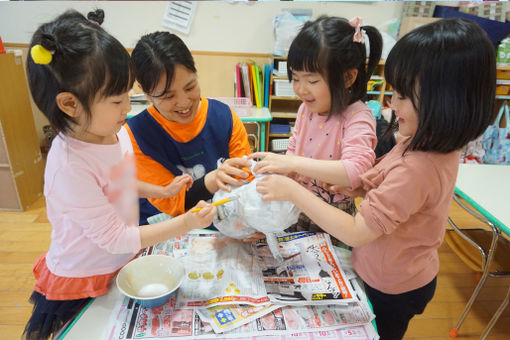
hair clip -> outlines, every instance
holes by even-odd
[[[39,44],[37,44],[32,47],[30,51],[31,56],[33,60],[36,64],[48,64],[52,61],[52,57],[53,53],[46,49],[46,48]]]
[[[350,20],[349,19],[349,23],[355,30],[353,37],[353,42],[360,43],[364,44],[365,40],[365,36],[366,34],[365,30],[361,29],[362,23],[363,20],[359,17],[355,17]]]

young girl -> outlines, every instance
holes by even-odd
[[[292,43],[288,55],[287,65],[289,78],[293,83],[293,89],[303,102],[298,111],[294,131],[287,150],[287,156],[268,153],[256,153],[251,156],[264,158],[253,170],[259,173],[270,172],[284,174],[296,173],[292,177],[310,191],[327,203],[354,215],[356,210],[354,200],[341,194],[330,193],[328,184],[336,184],[356,188],[360,183],[360,175],[372,167],[375,159],[374,149],[377,142],[375,120],[371,111],[362,100],[366,97],[367,83],[380,59],[382,47],[382,40],[378,31],[370,26],[361,26],[361,18],[356,18],[350,21],[340,18],[323,16],[314,21],[306,23]],[[320,230],[307,216],[302,214],[296,226],[291,227],[291,231],[299,230],[316,231]],[[370,43],[370,52],[368,62],[364,42],[367,37]]]
[[[193,228],[209,226],[214,216],[216,208],[202,202],[197,205],[206,207],[197,213],[189,213],[164,222],[141,228],[137,226],[137,189],[133,156],[124,152],[127,148],[117,134],[124,123],[130,108],[128,92],[133,82],[129,55],[122,45],[99,26],[75,11],[69,11],[50,22],[40,26],[33,35],[27,63],[27,73],[31,92],[36,104],[60,133],[53,141],[46,164],[44,193],[46,198],[48,220],[52,225],[51,243],[49,251],[37,259],[33,271],[37,281],[30,300],[34,305],[33,313],[25,329],[24,336],[28,339],[46,339],[71,318],[89,299],[107,293],[109,283],[119,270],[135,256],[140,249],[179,235]]]
[[[136,158],[139,179],[146,182],[164,186],[180,174],[190,174],[195,181],[189,191],[182,190],[178,195],[170,198],[161,198],[141,199],[140,204],[140,223],[144,223],[147,217],[162,212],[172,216],[176,216],[191,208],[199,199],[208,200],[219,188],[230,191],[227,184],[240,185],[241,181],[233,176],[245,178],[249,175],[240,168],[250,166],[250,161],[240,158],[251,153],[244,125],[234,112],[226,105],[218,101],[201,97],[199,84],[193,57],[183,41],[177,36],[168,32],[155,32],[142,37],[131,52],[137,80],[153,105],[129,120],[126,126],[130,136]],[[223,158],[228,160],[218,167],[218,160]]]
[[[354,268],[365,283],[366,292],[374,308],[377,326],[381,339],[402,339],[412,316],[422,313],[434,294],[439,264],[437,249],[442,242],[458,169],[460,149],[483,132],[491,121],[495,94],[495,51],[488,36],[476,23],[462,19],[445,19],[417,28],[400,39],[389,54],[385,67],[385,77],[394,90],[391,102],[393,111],[392,124],[397,123],[399,132],[404,138],[370,170],[363,174],[361,189],[350,193],[364,197],[359,213],[353,217],[324,203],[291,179],[278,175],[271,175],[259,183],[258,190],[265,200],[290,200],[325,231],[354,247],[352,258]]]

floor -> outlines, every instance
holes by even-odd
[[[0,339],[19,339],[25,324],[31,313],[31,306],[27,300],[32,291],[34,280],[31,271],[34,260],[49,247],[51,227],[47,220],[44,199],[40,199],[31,208],[24,212],[0,212],[0,316]],[[407,340],[442,340],[450,339],[448,333],[455,324],[476,284],[476,273],[469,269],[450,249],[447,244],[443,244],[439,251],[441,263],[436,294],[422,316],[417,316],[412,320],[405,338]],[[477,339],[504,296],[510,283],[510,279],[489,278],[460,330],[458,339],[473,340]],[[495,325],[488,338],[492,340],[510,340],[510,306]],[[459,225],[475,226],[479,224],[453,203],[450,214]]]

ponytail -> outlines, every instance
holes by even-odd
[[[365,82],[368,82],[379,62],[381,57],[382,51],[382,47],[383,43],[382,36],[376,28],[372,26],[364,26],[361,28],[365,31],[369,41],[369,51],[368,62],[366,65],[366,78]]]

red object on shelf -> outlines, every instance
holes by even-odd
[[[6,53],[2,40],[0,35],[0,37],[0,54],[4,54]]]

